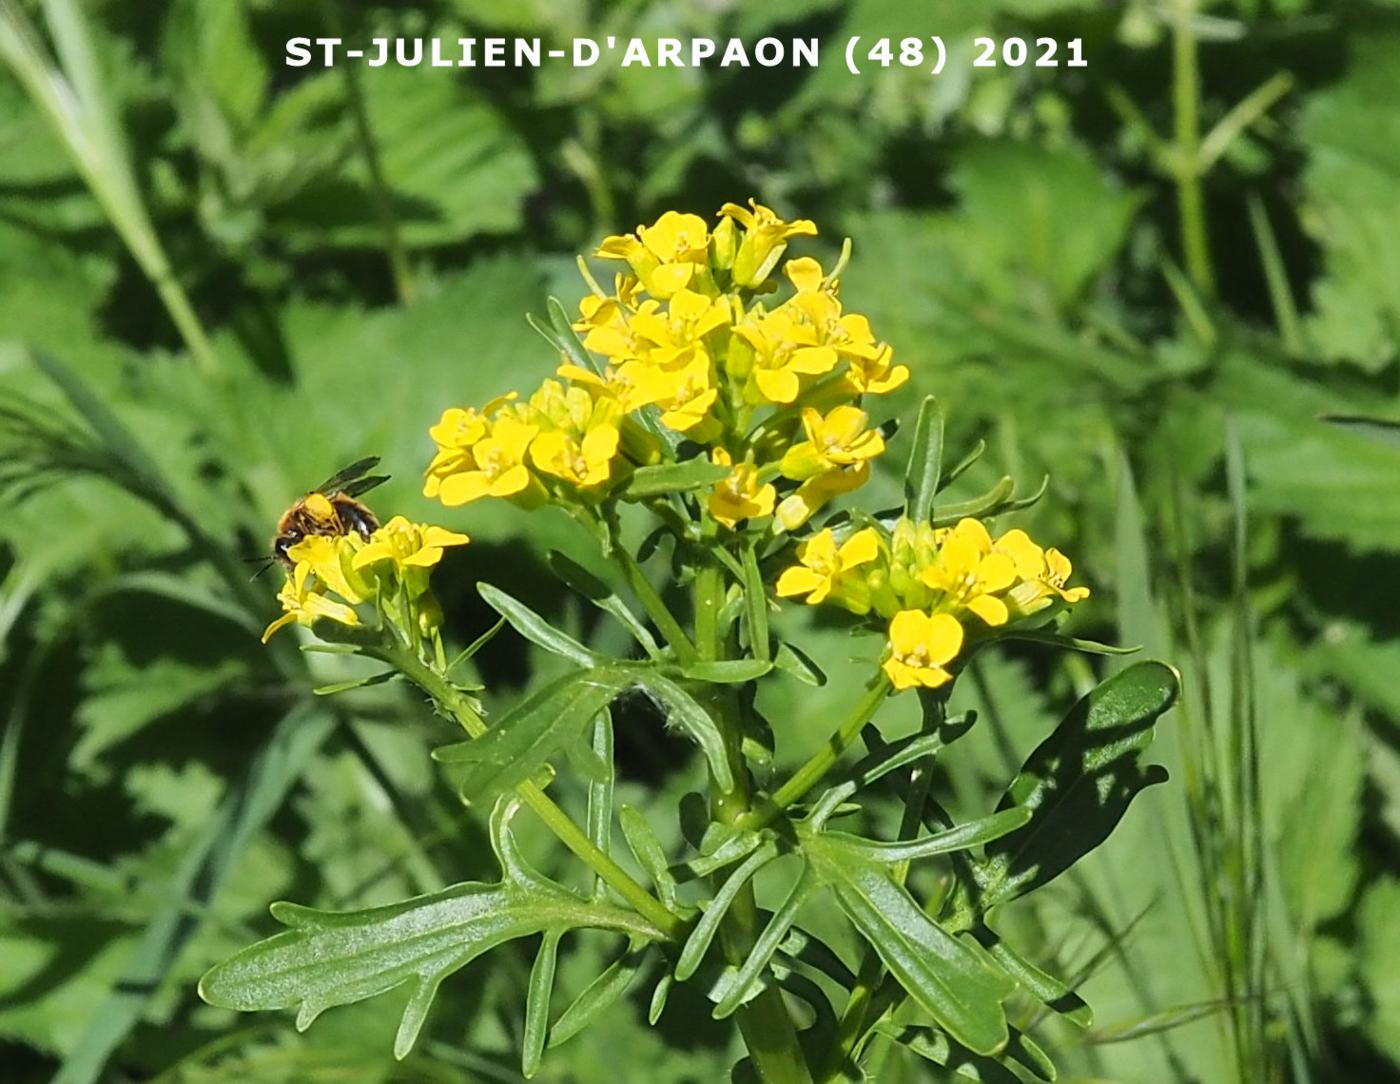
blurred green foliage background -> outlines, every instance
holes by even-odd
[[[949,418],[953,458],[982,438],[989,451],[965,479],[969,494],[1009,472],[1028,490],[1049,474],[1052,498],[1022,521],[1071,555],[1094,592],[1073,631],[1136,645],[1181,667],[1187,691],[1154,751],[1174,778],[1141,798],[1109,845],[1008,917],[1050,970],[1075,977],[1097,1016],[1088,1033],[1025,1018],[1073,1081],[1400,1080],[1400,430],[1400,366],[1400,7],[1392,0],[1125,0],[866,0],[344,3],[340,0],[0,0],[0,511],[0,1077],[7,1081],[513,1081],[529,945],[503,949],[447,983],[421,1047],[402,1065],[390,1058],[395,997],[332,1011],[301,1037],[281,1018],[242,1018],[201,1005],[192,985],[208,964],[270,929],[267,900],[364,906],[491,872],[480,826],[426,760],[443,727],[397,686],[314,700],[306,690],[337,675],[336,659],[257,643],[275,586],[246,578],[284,505],[345,461],[375,452],[396,475],[375,506],[428,519],[416,482],[439,411],[539,381],[557,361],[523,315],[581,295],[572,255],[669,207],[703,214],[748,195],[821,224],[817,256],[855,241],[844,293],[914,371],[892,414],[934,392]],[[819,70],[290,70],[281,63],[288,36],[821,36]],[[984,713],[937,785],[953,810],[979,810],[1100,665],[1031,648],[980,659],[954,701]],[[593,1029],[549,1054],[539,1079],[602,1084],[631,1066],[657,1083],[724,1080],[736,1054],[697,996],[680,989],[651,1029],[642,986]],[[446,521],[475,537],[439,580],[453,638],[466,644],[490,624],[474,581],[497,582],[582,636],[615,637],[551,586],[541,557],[551,546],[585,553],[564,519],[478,505]],[[815,748],[875,648],[789,612],[782,619],[837,677],[828,689],[764,688],[784,764]],[[617,719],[623,796],[665,827],[700,775],[688,752],[640,703]],[[1083,38],[1087,69],[972,68],[976,35]],[[843,70],[844,40],[936,34],[950,43],[948,70]],[[489,706],[509,703],[549,662],[504,633],[477,658]],[[611,946],[567,944],[561,981],[584,983]],[[880,1080],[934,1079],[932,1067],[890,1058]]]

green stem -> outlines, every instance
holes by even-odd
[[[529,807],[567,848],[591,867],[598,877],[611,887],[641,915],[674,941],[679,941],[685,933],[685,924],[635,880],[605,852],[601,850],[537,784],[527,781],[514,788],[522,803]],[[486,733],[488,726],[469,697],[407,649],[397,648],[388,652],[377,645],[367,650],[395,667],[426,693],[474,738]]]
[[[759,1079],[765,1084],[812,1084],[812,1078],[794,1026],[780,991],[771,984],[736,1012],[737,1023]],[[749,815],[753,787],[742,752],[742,730],[736,696],[732,688],[710,687],[707,704],[723,735],[735,783],[733,792],[716,796],[715,816],[731,825]],[[723,567],[713,558],[699,565],[694,583],[695,639],[697,655],[704,660],[719,660],[728,654],[719,622],[728,590]],[[738,966],[748,957],[759,934],[761,921],[751,881],[738,893],[720,929],[721,947],[729,964]]]
[[[1183,258],[1188,276],[1197,290],[1206,295],[1213,293],[1213,278],[1201,181],[1199,99],[1198,45],[1192,21],[1197,0],[1178,0],[1173,25],[1173,60],[1174,160]]]
[[[843,723],[828,739],[773,795],[768,805],[763,809],[752,813],[741,822],[741,828],[756,830],[773,823],[785,810],[798,801],[825,776],[859,735],[860,731],[876,712],[891,688],[888,679],[882,673]]]
[[[205,375],[215,376],[221,373],[220,365],[212,345],[185,291],[166,264],[151,273],[156,290],[170,317],[196,364]]]
[[[402,302],[412,301],[415,293],[415,284],[401,237],[389,187],[384,173],[377,143],[374,138],[357,64],[342,64],[350,105],[370,179],[376,211],[384,236],[385,247],[398,298]],[[344,37],[342,22],[335,0],[323,0],[322,9],[332,35]]]
[[[695,603],[695,644],[698,657],[703,660],[717,660],[721,654],[719,639],[719,618],[723,608],[725,596],[724,569],[716,562],[705,562],[696,572],[694,595]]]

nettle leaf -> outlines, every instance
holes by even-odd
[[[821,881],[832,889],[843,912],[875,950],[888,970],[915,1001],[951,1036],[978,1054],[991,1055],[1003,1049],[1010,1035],[1001,1001],[1013,991],[1015,983],[985,965],[978,951],[940,926],[919,905],[883,862],[870,858],[860,850],[816,832],[806,839],[804,851]]]
[[[303,1031],[326,1009],[359,1001],[410,983],[414,991],[403,1012],[394,1045],[395,1057],[404,1058],[414,1045],[441,980],[485,952],[510,940],[540,934],[554,940],[570,929],[593,928],[622,932],[647,942],[663,936],[634,913],[603,902],[585,900],[527,868],[515,852],[507,824],[515,803],[502,801],[493,817],[493,833],[504,876],[498,884],[464,883],[387,906],[347,912],[322,911],[283,902],[272,905],[272,915],[290,929],[248,947],[206,973],[198,985],[201,996],[212,1005],[246,1011],[298,1008],[297,1027]]]
[[[978,869],[981,905],[989,909],[1047,883],[1107,839],[1139,791],[1166,778],[1165,769],[1155,765],[1143,768],[1139,760],[1154,737],[1156,720],[1174,704],[1179,691],[1178,673],[1161,662],[1139,662],[1108,679],[1080,700],[1052,734],[1032,753],[998,805],[999,810],[1022,806],[1034,814],[1025,826],[988,844],[986,861]]]

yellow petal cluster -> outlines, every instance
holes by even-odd
[[[889,643],[883,668],[896,688],[935,687],[951,679],[949,667],[969,640],[988,638],[999,628],[1038,617],[1040,623],[1054,614],[1053,608],[1075,604],[1090,595],[1087,586],[1066,586],[1073,570],[1069,559],[1057,549],[1041,547],[1019,528],[994,537],[980,520],[966,517],[948,529],[916,524],[906,518],[887,530],[881,525],[863,527],[841,542],[827,528],[796,547],[797,562],[780,573],[775,590],[782,597],[803,597],[809,605],[834,604],[861,616],[872,612],[887,623]]]
[[[370,600],[393,601],[401,596],[417,615],[433,614],[440,623],[440,612],[428,591],[428,577],[447,548],[468,543],[468,536],[437,526],[413,523],[397,515],[378,528],[368,540],[354,534],[336,536],[308,535],[286,552],[293,564],[277,597],[284,612],[266,628],[262,638],[264,643],[280,629],[294,623],[309,627],[322,618],[351,628],[363,624],[356,607]]]
[[[697,506],[724,529],[795,530],[835,497],[864,485],[885,441],[863,407],[864,398],[893,392],[908,380],[908,368],[893,363],[893,349],[876,337],[866,316],[843,310],[837,276],[806,255],[783,262],[790,241],[818,233],[811,220],[784,220],[770,208],[750,199],[747,205],[725,204],[713,225],[696,214],[669,211],[631,233],[606,237],[593,256],[625,265],[606,292],[584,268],[590,292],[582,301],[573,328],[593,364],[585,365],[576,350],[566,353],[553,379],[530,397],[508,396],[478,408],[454,407],[429,431],[438,449],[428,469],[423,493],[452,507],[493,495],[529,508],[551,499],[574,507],[607,500],[635,467],[655,462],[662,452],[657,425],[684,440],[685,455],[701,454],[732,469]]]

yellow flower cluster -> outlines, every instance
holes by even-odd
[[[323,618],[352,628],[362,623],[355,607],[371,599],[400,599],[423,626],[418,633],[430,633],[441,622],[440,611],[428,591],[428,578],[446,548],[468,543],[468,536],[436,526],[416,524],[396,515],[366,540],[353,533],[339,536],[308,535],[286,552],[293,564],[278,595],[284,613],[263,632],[264,644],[278,630],[295,622],[308,627]]]
[[[671,211],[633,233],[605,238],[595,256],[626,263],[608,294],[584,271],[593,293],[583,299],[575,327],[597,370],[564,359],[557,376],[523,402],[513,394],[476,409],[451,408],[430,431],[438,450],[427,471],[424,493],[452,507],[492,495],[529,507],[548,499],[592,503],[608,495],[634,467],[657,461],[662,448],[641,413],[708,452],[711,463],[730,468],[704,502],[712,519],[732,530],[745,521],[791,531],[833,498],[863,485],[885,441],[860,405],[863,396],[888,393],[908,381],[908,368],[894,364],[892,348],[876,339],[865,316],[843,311],[836,268],[829,274],[808,256],[789,260],[781,268],[791,288],[779,303],[774,275],[791,238],[817,234],[810,220],[785,221],[751,199],[748,208],[726,203],[713,230],[700,216]]]
[[[1066,587],[1073,566],[1058,549],[1040,547],[1023,530],[1013,529],[993,538],[981,520],[966,517],[952,527],[937,529],[901,518],[890,532],[875,526],[860,529],[838,544],[830,528],[821,531],[797,547],[798,564],[783,571],[776,585],[779,596],[804,598],[809,605],[832,603],[859,615],[874,613],[888,623],[889,646],[883,668],[896,688],[937,687],[951,680],[949,666],[963,649],[966,639],[1034,616],[1047,617],[1052,606],[1073,604],[1088,596],[1088,587]]]

